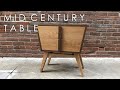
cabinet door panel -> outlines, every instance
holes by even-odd
[[[84,37],[85,27],[77,26],[62,26],[62,41],[61,39],[62,45],[62,51],[76,52],[80,52],[81,47],[83,38]]]
[[[59,43],[59,27],[57,26],[38,26],[38,31],[40,39],[41,49],[43,50],[54,51],[58,51],[59,47],[58,49]]]

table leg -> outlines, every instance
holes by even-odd
[[[44,67],[47,59],[48,53],[49,52],[44,52],[43,57],[43,58],[40,71],[43,72]]]
[[[82,78],[83,77],[83,73],[82,64],[80,60],[80,55],[76,53],[74,54],[79,67],[81,74]]]

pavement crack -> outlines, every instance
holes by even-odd
[[[13,72],[9,72],[11,73],[6,77],[6,79],[16,70],[18,66],[16,67],[11,71]]]

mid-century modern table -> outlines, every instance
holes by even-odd
[[[75,57],[81,73],[81,76],[83,76],[83,71],[84,67],[81,55],[81,51],[83,43],[83,42],[85,35],[86,27],[88,26],[82,25],[39,25],[38,28],[38,32],[40,44],[40,48],[42,52],[43,51],[44,55],[43,53],[43,58],[40,71],[43,72],[44,67],[47,60],[47,58],[49,58],[48,60],[48,64],[50,64],[51,58],[52,56],[53,58],[56,54],[57,56],[64,55],[73,56]]]

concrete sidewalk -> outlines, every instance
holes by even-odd
[[[120,79],[120,58],[83,58],[83,61],[85,66],[84,73],[84,77],[81,77],[80,74],[79,68],[77,66],[76,60],[73,58],[53,58],[51,62],[51,65],[46,65],[44,70],[46,71],[42,73],[40,71],[40,67],[41,59],[43,58],[0,58],[0,79]]]

